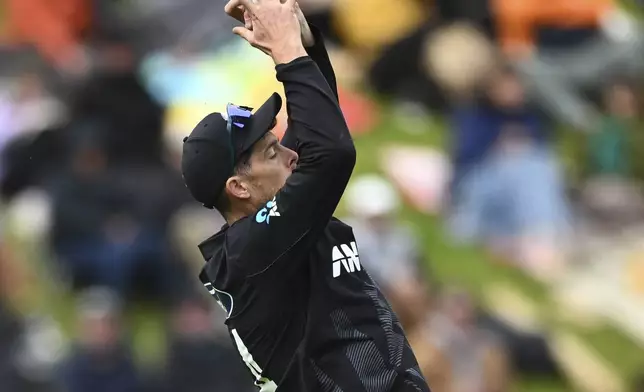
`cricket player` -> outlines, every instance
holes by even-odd
[[[277,78],[284,86],[289,125],[281,144],[271,132],[282,104],[280,96],[274,93],[258,110],[229,104],[225,112],[207,115],[184,140],[182,166],[185,183],[196,200],[221,212],[227,223],[220,231],[198,246],[207,262],[199,278],[227,313],[227,325],[234,343],[260,391],[299,392],[429,392],[428,388],[404,333],[391,307],[360,262],[358,248],[351,228],[332,216],[355,167],[356,151],[339,105],[335,78],[320,32],[308,25],[294,0],[230,0],[225,11],[245,23],[232,31],[273,58]]]

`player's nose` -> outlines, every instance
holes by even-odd
[[[298,160],[299,160],[299,155],[295,151],[288,149],[288,158],[287,162],[289,167],[293,170],[296,168]]]

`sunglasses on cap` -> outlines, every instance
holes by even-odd
[[[253,108],[242,106],[238,106],[228,102],[226,109],[227,117],[227,130],[229,134],[232,134],[233,130],[238,130],[244,128],[251,117]]]
[[[239,106],[228,102],[226,109],[227,119],[227,129],[228,133],[232,135],[233,131],[243,129],[246,125],[249,120],[252,116],[252,112],[253,108],[244,106]],[[269,130],[272,130],[277,124],[277,118],[275,118],[270,126]]]

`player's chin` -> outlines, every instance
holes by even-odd
[[[279,185],[278,190],[280,190],[285,186],[288,179],[292,174],[292,171],[287,172],[289,173],[285,173],[282,179],[282,180]]]
[[[288,179],[293,173],[296,167],[297,166],[292,166],[286,174],[284,180],[284,182],[285,184]]]

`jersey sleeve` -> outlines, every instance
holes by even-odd
[[[335,97],[339,101],[336,77],[324,42],[324,38],[321,32],[316,26],[309,24],[309,26],[314,38],[314,45],[306,48],[307,53],[312,60],[316,63],[321,72],[332,91]],[[293,125],[290,117],[288,120],[287,129],[281,141],[281,144],[293,150],[298,150],[298,142],[296,136],[296,132],[289,132]]]
[[[249,276],[256,276],[271,269],[297,268],[311,249],[328,223],[334,212],[348,182],[355,164],[356,154],[351,136],[334,92],[317,65],[309,55],[276,67],[278,80],[284,84],[287,112],[291,123],[289,130],[298,141],[299,162],[297,167],[277,195],[250,218],[247,235],[248,245],[244,257],[251,269],[247,271]]]

